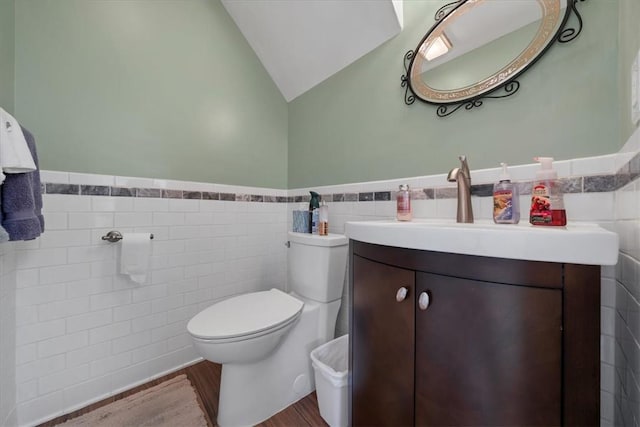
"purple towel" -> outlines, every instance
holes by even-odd
[[[42,206],[42,200],[39,167],[34,136],[28,130],[22,128],[28,146],[37,169],[31,172],[12,174],[7,174],[1,189],[2,210],[2,225],[8,233],[11,241],[22,240],[32,240],[39,236],[44,230],[44,219],[41,212]]]

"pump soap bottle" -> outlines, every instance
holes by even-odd
[[[309,205],[309,228],[308,233],[317,234],[318,221],[320,204],[320,195],[314,191],[310,191],[311,197]]]
[[[553,158],[547,157],[537,157],[533,159],[541,163],[541,169],[536,172],[536,177],[532,189],[532,195],[530,213],[530,222],[532,225],[553,226],[565,226],[567,222],[563,199],[561,184],[557,177],[557,173],[552,167]]]
[[[493,219],[496,224],[517,224],[520,219],[519,197],[517,185],[511,182],[510,176],[507,171],[507,163],[501,163],[502,168],[502,172],[499,178],[499,182],[494,184],[493,191]]]
[[[404,184],[399,186],[399,190],[396,197],[397,213],[396,217],[398,221],[412,221],[412,212],[410,195],[409,186]]]

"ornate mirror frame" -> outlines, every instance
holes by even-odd
[[[409,50],[404,57],[405,74],[401,76],[401,87],[405,88],[404,102],[409,106],[417,99],[428,104],[438,105],[437,112],[438,117],[446,117],[464,106],[466,110],[482,106],[484,98],[503,98],[511,96],[518,91],[520,84],[516,79],[536,62],[555,42],[566,43],[576,39],[582,30],[583,24],[582,18],[576,7],[577,2],[582,0],[566,0],[565,16],[561,16],[561,0],[538,0],[543,13],[542,20],[535,36],[524,50],[515,58],[489,76],[470,85],[452,90],[440,90],[429,87],[420,77],[422,67],[426,59],[420,52],[427,42],[444,31],[443,24],[450,22],[474,7],[480,6],[485,0],[458,0],[440,7],[435,15],[435,23],[422,39],[415,50]],[[572,12],[577,19],[576,29],[567,25]]]

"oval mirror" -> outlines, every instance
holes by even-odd
[[[405,102],[410,105],[416,99],[408,93],[409,89],[419,100],[439,105],[460,104],[452,110],[444,106],[438,109],[438,116],[447,116],[465,103],[467,110],[483,104],[479,99],[509,96],[517,91],[519,84],[514,79],[534,63],[550,46],[557,39],[562,42],[570,41],[581,32],[582,21],[575,7],[575,0],[460,0],[441,7],[436,16],[436,23],[423,38],[416,49],[405,54],[405,67],[407,74],[402,77],[402,85],[407,87]],[[572,10],[576,13],[581,27],[577,30],[564,28]],[[488,96],[498,89],[504,90],[503,94]]]

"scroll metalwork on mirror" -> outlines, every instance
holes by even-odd
[[[405,74],[401,76],[401,85],[405,90],[405,104],[412,105],[416,99],[438,106],[436,113],[440,117],[445,117],[462,108],[470,110],[483,105],[483,100],[508,97],[516,93],[521,85],[516,79],[541,57],[555,42],[566,43],[575,39],[582,32],[583,20],[575,4],[585,0],[526,0],[510,1],[482,0],[459,0],[443,5],[435,14],[435,23],[422,39],[416,49],[408,51],[404,57]]]

